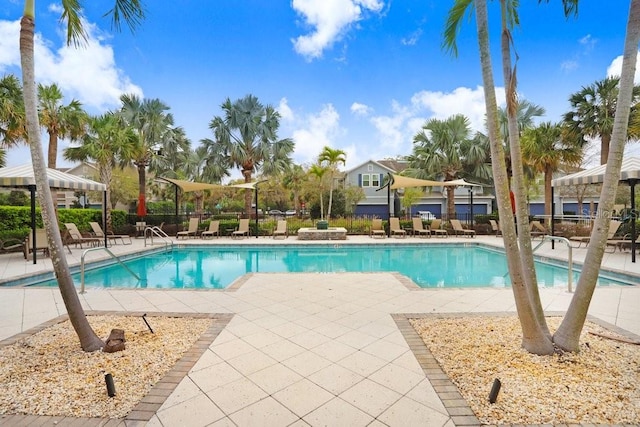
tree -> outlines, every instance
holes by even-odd
[[[412,154],[408,157],[409,163],[408,175],[418,178],[427,179],[441,176],[445,181],[459,178],[467,165],[476,161],[472,150],[473,144],[471,138],[472,133],[468,118],[459,113],[444,120],[436,119],[431,119],[424,124],[421,131],[416,134],[413,139],[414,146]],[[455,187],[447,185],[447,216],[455,219],[455,202],[454,193]]]
[[[293,200],[294,204],[294,208],[299,215],[301,214],[300,195],[302,190],[303,184],[307,179],[307,175],[302,167],[302,166],[294,164],[286,171],[284,175],[283,180],[284,187],[292,192]]]
[[[570,96],[569,101],[572,109],[564,115],[564,119],[574,135],[576,141],[584,145],[587,138],[601,139],[600,164],[604,164],[607,162],[617,104],[617,100],[619,92],[620,76],[606,78],[583,88]],[[634,85],[632,91],[632,102],[630,118],[636,117],[636,122],[640,113],[638,102],[640,102],[640,86]],[[638,138],[639,134],[636,127],[629,127],[628,138]],[[631,132],[632,128],[636,130]]]
[[[4,75],[0,81],[0,146],[4,148],[9,148],[20,142],[26,141],[26,129],[23,93],[20,82],[16,76],[12,75]]]
[[[226,159],[226,164],[240,169],[246,183],[250,183],[254,173],[261,172],[266,176],[285,171],[291,162],[290,156],[295,145],[290,138],[278,139],[277,133],[279,126],[280,115],[271,105],[263,106],[254,95],[248,95],[233,102],[228,97],[221,106],[224,113],[224,117],[216,116],[210,121],[209,128],[213,131],[214,137],[213,141],[206,141],[206,145],[212,150],[212,155]],[[251,192],[246,191],[245,196],[245,212],[248,216],[251,211]]]
[[[123,105],[119,113],[127,125],[134,129],[138,137],[136,147],[132,154],[131,160],[138,170],[139,195],[138,200],[141,206],[146,205],[146,178],[147,168],[153,163],[154,159],[162,150],[162,144],[173,137],[175,128],[172,115],[168,113],[169,107],[158,99],[149,99],[141,100],[136,95],[124,94],[120,98]],[[146,215],[146,210],[139,207],[141,216]]]
[[[329,199],[327,213],[327,218],[331,218],[331,214],[333,199],[334,181],[338,172],[338,166],[341,162],[344,166],[346,163],[346,154],[343,150],[337,149],[333,149],[329,146],[325,146],[319,156],[318,161],[319,163],[327,168],[329,175],[330,184]]]
[[[318,183],[316,189],[319,189],[320,214],[320,219],[324,221],[324,211],[323,194],[325,190],[324,181],[325,183],[325,176],[327,172],[327,168],[319,164],[313,164],[309,169],[309,174],[317,179]]]
[[[623,54],[623,60],[609,155],[607,159],[604,180],[602,187],[598,210],[607,213],[612,212],[619,179],[629,123],[634,97],[634,80],[640,34],[640,0],[631,0]],[[579,339],[594,291],[605,248],[610,219],[610,215],[599,215],[595,220],[582,271],[575,292],[563,321],[554,335],[554,341],[561,349],[569,351],[577,351],[579,347]]]
[[[522,137],[523,155],[528,165],[532,167],[535,171],[544,174],[545,200],[545,215],[550,217],[552,204],[551,195],[551,186],[553,173],[557,171],[561,164],[577,165],[582,159],[582,150],[580,146],[576,144],[574,140],[563,137],[563,128],[561,125],[544,122],[534,128],[526,129]]]
[[[67,105],[62,105],[63,95],[56,83],[48,86],[38,84],[38,91],[40,122],[49,135],[48,154],[47,166],[52,169],[57,168],[58,138],[68,138],[74,141],[80,138],[84,133],[88,117],[79,101],[73,100]]]
[[[53,200],[48,184],[40,133],[34,59],[35,0],[25,0],[24,14],[21,20],[20,43],[20,51],[27,136],[31,154],[37,191],[40,203],[43,222],[47,231],[49,251],[63,301],[74,329],[78,335],[81,347],[85,351],[94,351],[103,347],[104,343],[93,331],[85,316],[73,282],[65,255],[60,232],[56,218]],[[138,0],[116,0],[114,7],[108,12],[112,17],[114,24],[118,29],[121,18],[125,20],[131,27],[135,26],[144,15],[142,7]],[[84,36],[81,17],[81,2],[62,2],[63,16],[67,23],[67,43],[79,43]]]
[[[404,189],[404,192],[402,200],[403,205],[407,210],[409,217],[413,216],[412,215],[412,206],[421,199],[424,193],[420,188],[414,187],[411,187]]]
[[[96,163],[101,182],[106,185],[106,199],[110,202],[113,177],[113,170],[118,166],[122,169],[127,165],[132,153],[136,146],[137,136],[132,128],[123,125],[119,117],[110,112],[101,116],[90,118],[89,127],[86,134],[82,137],[80,146],[72,146],[64,150],[64,159],[74,161],[92,161]],[[112,204],[108,203],[105,207],[107,231],[113,231],[113,226],[111,219]]]

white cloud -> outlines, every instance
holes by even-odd
[[[624,56],[620,55],[613,60],[607,69],[606,73],[607,77],[616,76],[620,76],[621,74],[623,57]],[[640,84],[640,76],[638,72],[640,68],[640,55],[639,55],[636,62],[636,74],[634,80],[635,84]]]
[[[293,42],[295,51],[309,60],[321,57],[324,50],[343,37],[345,33],[352,24],[361,20],[363,13],[367,11],[378,12],[382,10],[384,3],[378,0],[292,0],[292,7],[298,14],[302,16],[307,26],[312,27],[312,33],[297,37]]]
[[[353,114],[357,116],[368,116],[373,110],[372,108],[364,104],[358,103],[359,102],[355,102],[351,105],[350,109]]]
[[[300,164],[315,162],[323,147],[326,146],[336,147],[336,141],[344,132],[339,123],[340,117],[337,111],[331,103],[323,106],[319,112],[302,117],[298,117],[292,114],[289,116],[293,123],[291,123],[293,129],[290,133],[295,143],[294,159]]]
[[[290,121],[294,120],[294,116],[293,112],[290,107],[289,107],[287,98],[282,98],[279,103],[278,107],[276,108],[280,115],[282,120],[285,121]]]
[[[401,42],[403,45],[412,46],[416,44],[419,40],[423,32],[422,29],[417,29],[419,30],[414,31],[410,36],[402,39]]]
[[[66,45],[62,32],[59,33],[59,39],[55,41],[44,40],[38,32],[35,37],[36,78],[39,83],[48,84],[57,83],[69,101],[72,98],[78,99],[85,107],[101,112],[107,109],[116,107],[120,104],[119,98],[122,93],[134,93],[142,97],[142,89],[133,83],[116,64],[112,47],[105,43],[105,37],[96,26],[85,21],[84,26],[87,33],[87,43],[79,48]],[[19,21],[0,21],[0,72],[20,75],[19,41]]]

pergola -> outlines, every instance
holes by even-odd
[[[19,188],[25,188],[30,191],[31,199],[31,222],[33,249],[33,263],[36,263],[36,231],[35,199],[36,185],[33,168],[31,164],[19,166],[0,168],[0,187]],[[58,170],[48,168],[46,172],[50,189],[69,190],[102,191],[104,195],[103,198],[103,228],[106,229],[105,207],[107,202],[106,197],[106,185],[102,183],[97,182],[62,172]],[[107,237],[105,234],[105,247],[107,243]]]
[[[631,240],[631,250],[632,262],[635,263],[636,235],[635,194],[635,186],[640,180],[640,158],[636,157],[623,158],[620,174],[619,181],[627,183],[630,187],[632,219],[631,224],[632,233]],[[584,170],[576,173],[552,180],[552,201],[554,196],[553,192],[555,186],[570,185],[599,184],[604,183],[604,177],[607,164]],[[552,208],[552,227],[554,222],[554,212]]]

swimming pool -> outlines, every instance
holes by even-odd
[[[127,260],[126,265],[142,279],[138,282],[127,270],[116,264],[95,268],[88,268],[85,274],[85,286],[104,288],[155,288],[222,289],[227,287],[238,278],[247,273],[292,272],[338,273],[343,272],[398,272],[408,277],[419,286],[425,288],[450,287],[509,287],[509,276],[504,253],[495,249],[478,245],[457,244],[441,244],[435,245],[421,244],[417,245],[323,245],[223,246],[198,246],[178,247],[166,252],[153,252]],[[566,268],[545,262],[536,262],[539,287],[567,287],[568,272]],[[598,286],[630,284],[625,279],[600,277]],[[55,279],[33,284],[40,286],[57,286]],[[73,278],[77,286],[81,283],[80,275],[76,273]],[[574,265],[574,285],[580,274]]]

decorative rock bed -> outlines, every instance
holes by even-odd
[[[342,227],[331,227],[327,229],[307,228],[300,228],[297,233],[298,237],[298,240],[346,240],[347,234],[346,228]]]

